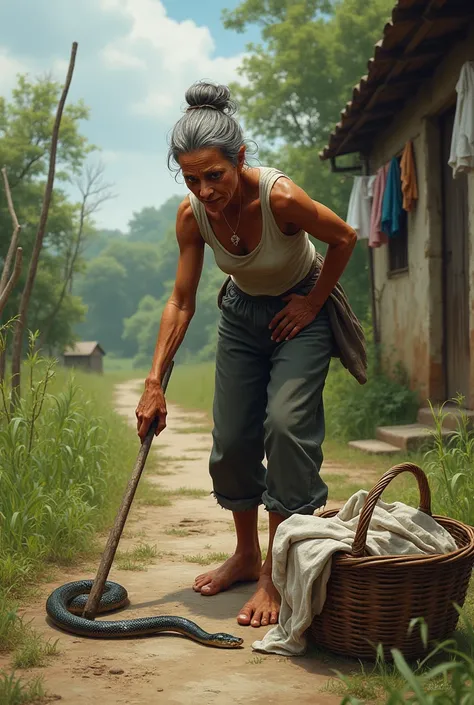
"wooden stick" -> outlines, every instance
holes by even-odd
[[[45,188],[41,213],[35,239],[28,272],[20,301],[18,316],[15,324],[12,349],[11,394],[11,406],[14,410],[20,398],[21,363],[23,344],[23,336],[27,321],[27,314],[37,274],[39,260],[43,245],[52,197],[55,177],[57,151],[62,117],[74,71],[78,44],[73,42],[69,65],[65,83],[57,108],[51,140],[48,175]]]
[[[19,278],[21,273],[22,265],[22,248],[18,247],[15,254],[15,260],[13,272],[2,290],[0,290],[0,317],[8,301],[9,297]]]
[[[150,426],[141,447],[119,510],[112,528],[87,602],[83,612],[83,617],[94,621],[109,572],[112,565],[119,542],[139,483],[158,423],[158,416]],[[164,375],[162,385],[165,393],[173,367],[173,362],[171,362]]]
[[[4,186],[8,208],[13,225],[13,231],[8,251],[5,259],[4,266],[0,282],[0,294],[3,293],[7,285],[10,275],[11,266],[16,253],[18,253],[17,247],[21,228],[15,210],[12,197],[6,168],[4,167],[1,171],[3,178]]]

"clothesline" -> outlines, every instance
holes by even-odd
[[[401,230],[402,210],[411,211],[418,197],[418,193],[413,146],[411,141],[406,144],[401,159],[394,157],[390,162],[379,169],[375,175],[355,177],[348,208],[347,222],[356,232],[359,239],[368,239],[370,247],[377,247],[388,242],[388,237],[396,237]]]

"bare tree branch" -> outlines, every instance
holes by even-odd
[[[15,254],[15,259],[14,268],[12,273],[9,279],[0,294],[0,317],[4,309],[11,293],[20,276],[22,267],[22,248],[18,247]]]
[[[17,256],[17,249],[19,237],[21,229],[14,207],[6,169],[5,166],[1,171],[3,178],[8,208],[13,224],[13,231],[11,241],[5,261],[0,282],[0,294],[2,294],[7,284],[14,255]]]
[[[95,166],[87,165],[83,173],[75,182],[82,196],[77,233],[71,247],[66,254],[66,266],[63,285],[60,295],[53,309],[43,324],[41,339],[46,341],[52,325],[60,309],[73,277],[75,265],[80,254],[84,236],[84,231],[87,219],[97,211],[104,202],[114,197],[111,191],[111,185],[102,181],[104,170],[103,164],[99,163]]]
[[[24,166],[20,173],[13,184],[14,189],[23,179],[28,173],[33,165],[39,161],[45,156],[44,153],[40,153],[31,158]],[[39,139],[35,141],[35,146],[39,146]]]
[[[1,316],[11,293],[18,280],[21,273],[22,263],[22,249],[17,247],[21,228],[16,215],[12,197],[6,168],[2,168],[2,173],[8,208],[13,224],[13,231],[8,251],[5,260],[0,283],[0,322]],[[6,358],[6,349],[3,345],[0,351],[0,383],[4,381],[5,376]],[[13,257],[15,257],[13,273],[10,275]]]
[[[20,395],[20,382],[21,356],[24,330],[26,325],[27,312],[35,280],[41,251],[47,224],[55,177],[56,159],[61,121],[74,70],[78,44],[73,42],[68,70],[65,83],[57,110],[52,135],[50,151],[48,176],[44,194],[42,209],[27,278],[21,299],[17,322],[15,327],[12,356],[12,403],[14,407]]]

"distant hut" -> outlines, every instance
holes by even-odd
[[[72,346],[66,349],[63,354],[63,358],[64,366],[78,368],[88,372],[103,373],[103,357],[106,353],[97,341],[83,341],[76,343]]]

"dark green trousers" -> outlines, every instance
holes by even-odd
[[[278,343],[273,342],[268,326],[276,312],[286,305],[280,297],[252,297],[243,293],[231,281],[222,299],[216,362],[213,445],[210,461],[210,470],[216,499],[222,507],[235,511],[249,510],[263,503],[266,509],[287,517],[295,513],[310,514],[326,503],[328,490],[319,473],[323,458],[321,447],[325,432],[323,400],[322,396],[334,343],[325,306],[312,323],[291,340]],[[311,278],[294,289],[298,293],[307,293],[315,282]]]

